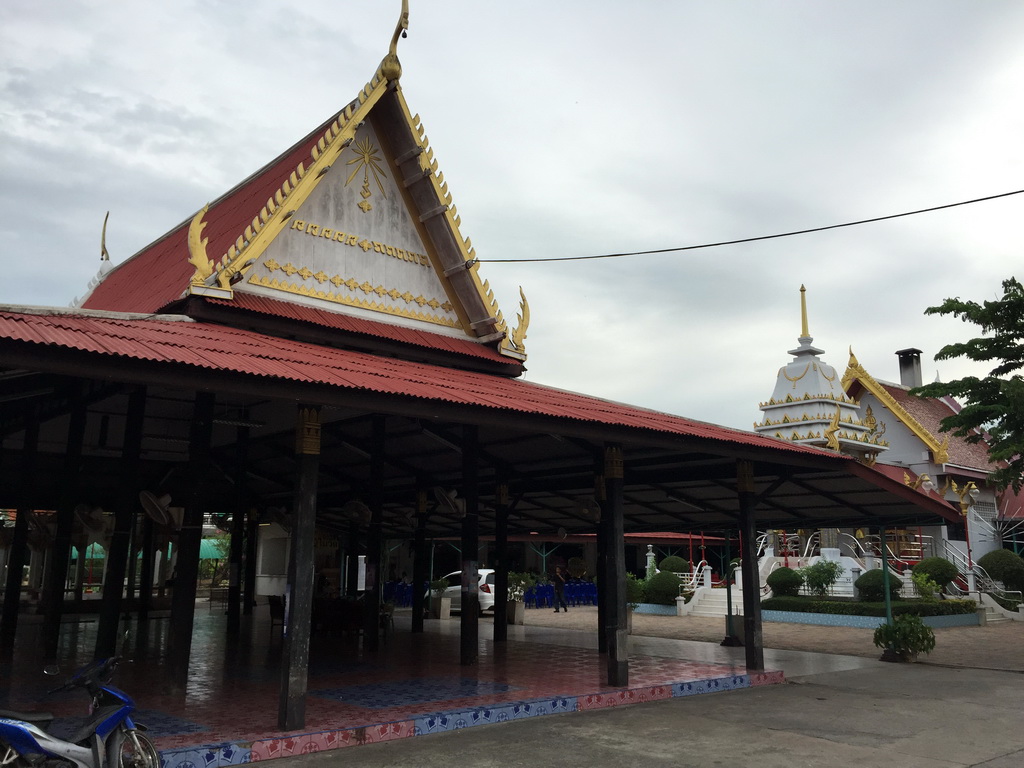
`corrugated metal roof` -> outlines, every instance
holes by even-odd
[[[461,339],[339,313],[289,302],[280,301],[248,293],[237,292],[232,300],[209,298],[205,300],[211,304],[263,315],[290,319],[318,326],[381,338],[416,346],[495,361],[516,369],[521,369],[521,365],[500,354],[496,349],[468,339]]]
[[[71,312],[55,315],[0,310],[0,338],[45,347],[80,350],[104,356],[160,362],[290,381],[319,383],[401,397],[411,397],[453,404],[481,406],[505,411],[707,438],[783,451],[821,455],[819,450],[777,439],[497,375],[480,373],[332,348],[206,323],[88,316]]]

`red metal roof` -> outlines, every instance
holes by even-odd
[[[189,251],[186,242],[191,215],[188,219],[108,273],[83,303],[83,308],[129,312],[155,313],[182,296],[194,272],[193,264],[188,263]],[[208,239],[207,252],[211,259],[219,259],[235,241],[300,163],[309,160],[312,145],[322,136],[328,124],[337,118],[333,116],[277,158],[211,204],[205,218],[207,225],[202,235]]]
[[[40,352],[56,348],[85,351],[106,357],[134,359],[297,382],[314,383],[462,405],[480,406],[506,411],[705,438],[790,452],[823,455],[819,450],[786,441],[501,376],[468,371],[316,345],[218,325],[159,317],[145,319],[88,315],[83,313],[35,314],[23,311],[0,310],[0,339],[39,346]]]
[[[502,363],[517,373],[523,369],[520,363],[502,355],[494,348],[466,338],[457,338],[404,327],[288,302],[284,302],[248,293],[237,292],[232,300],[205,298],[208,303],[263,315],[281,317],[327,328],[341,330],[401,342],[410,345],[475,357]]]

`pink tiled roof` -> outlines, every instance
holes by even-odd
[[[900,406],[934,437],[941,443],[949,435],[949,463],[991,472],[993,467],[989,459],[985,443],[970,444],[963,439],[954,436],[950,433],[943,433],[940,428],[942,419],[955,414],[959,409],[944,399],[936,398],[922,398],[911,396],[908,389],[898,385],[878,382]]]

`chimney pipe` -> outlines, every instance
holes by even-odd
[[[899,361],[900,377],[900,381],[902,385],[910,388],[923,386],[920,354],[921,350],[914,348],[907,348],[896,352]]]

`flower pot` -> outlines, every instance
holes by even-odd
[[[430,614],[431,618],[445,620],[450,619],[451,611],[451,597],[431,597],[430,604]]]
[[[523,625],[525,622],[525,602],[516,600],[518,601],[508,601],[506,605],[507,623],[511,625]]]

